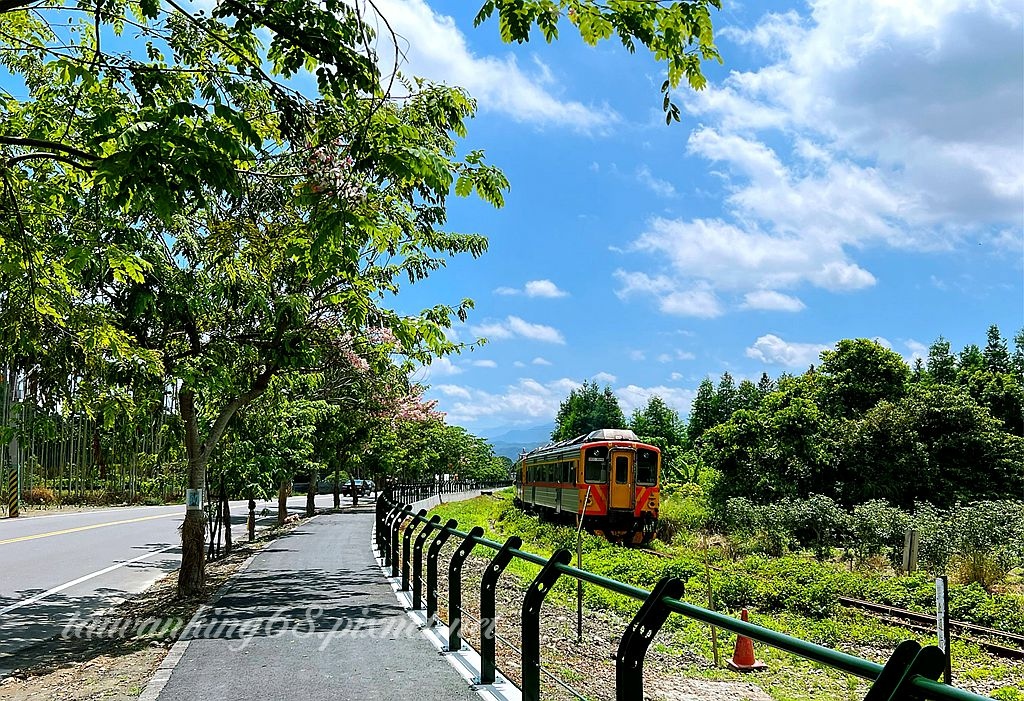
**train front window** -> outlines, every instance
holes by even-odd
[[[608,479],[608,472],[607,459],[608,451],[607,447],[587,448],[585,455],[584,478],[587,483],[607,483]]]
[[[636,464],[636,481],[638,485],[650,486],[656,484],[657,472],[657,462],[658,454],[652,450],[641,449],[637,451]]]

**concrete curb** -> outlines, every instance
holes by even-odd
[[[137,701],[157,701],[161,693],[168,682],[174,670],[181,660],[188,648],[192,639],[192,633],[198,626],[200,621],[216,604],[223,596],[236,578],[247,570],[262,551],[262,547],[246,559],[242,564],[218,589],[209,602],[201,605],[189,621],[178,640],[174,643],[156,670]],[[317,516],[305,518],[304,523],[314,520]]]

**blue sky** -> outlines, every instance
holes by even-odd
[[[714,18],[724,65],[705,64],[711,85],[702,93],[677,92],[684,120],[667,128],[660,110],[661,67],[644,54],[629,55],[613,42],[587,48],[566,27],[559,43],[503,46],[494,23],[471,27],[479,2],[389,0],[376,3],[403,38],[404,71],[465,87],[480,103],[465,148],[483,148],[513,184],[502,211],[471,200],[452,200],[449,229],[487,234],[491,249],[481,260],[457,259],[427,281],[402,290],[397,304],[404,309],[472,297],[477,304],[467,324],[454,329],[458,340],[490,339],[483,348],[436,362],[418,374],[450,421],[483,435],[550,422],[561,400],[584,379],[611,385],[627,414],[656,392],[684,415],[700,379],[727,371],[738,379],[802,371],[840,338],[875,337],[910,360],[941,334],[957,347],[984,342],[987,325],[995,322],[1009,338],[1024,324],[1024,20],[1020,3],[845,0],[799,3],[728,4]]]

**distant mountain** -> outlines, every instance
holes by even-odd
[[[550,441],[550,436],[554,428],[553,424],[510,430],[484,437],[492,444],[496,455],[505,456],[515,460],[524,449],[529,450],[544,444]]]

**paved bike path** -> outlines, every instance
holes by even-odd
[[[245,571],[236,577],[212,609],[191,629],[191,641],[159,696],[159,701],[214,700],[250,698],[319,700],[480,699],[421,634],[396,599],[390,584],[385,580],[370,548],[370,534],[374,517],[372,505],[354,512],[319,516],[265,547]]]

